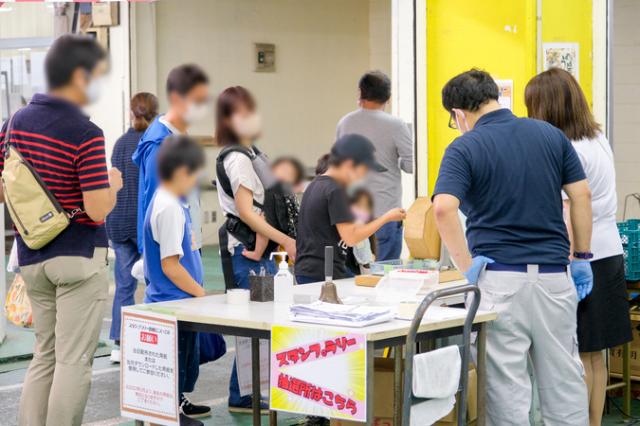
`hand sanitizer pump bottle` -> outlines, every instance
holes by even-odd
[[[278,271],[274,277],[274,302],[281,303],[293,303],[294,277],[289,271],[289,266],[287,260],[287,252],[272,252],[270,256],[272,260],[274,255],[278,255],[282,256],[282,261],[280,262]]]

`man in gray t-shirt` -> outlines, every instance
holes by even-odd
[[[383,111],[391,95],[389,77],[379,71],[371,71],[363,75],[359,82],[360,97],[359,102],[360,108],[348,114],[341,119],[337,127],[337,138],[347,134],[359,134],[368,138],[376,148],[376,160],[388,170],[382,173],[370,172],[366,185],[374,197],[374,213],[377,218],[392,208],[401,207],[402,192],[401,183],[401,170],[407,173],[413,173],[413,140],[408,125],[400,119]],[[377,245],[376,260],[399,259],[402,249],[402,222],[392,222],[385,225],[376,233]]]

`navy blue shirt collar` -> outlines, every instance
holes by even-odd
[[[37,93],[32,96],[31,103],[42,105],[49,106],[59,109],[63,108],[67,111],[82,115],[83,117],[90,118],[79,106],[68,101],[62,98],[43,93]]]
[[[484,124],[500,122],[507,121],[517,117],[508,109],[506,108],[502,108],[485,114],[479,118],[474,127],[475,128]]]

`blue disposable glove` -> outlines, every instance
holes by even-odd
[[[590,263],[588,260],[578,259],[571,260],[570,270],[577,292],[579,301],[583,299],[591,293],[593,286],[593,275]]]
[[[463,274],[467,280],[471,284],[477,284],[479,276],[486,264],[490,264],[495,262],[494,260],[484,256],[477,256],[472,258],[472,263],[470,268]]]

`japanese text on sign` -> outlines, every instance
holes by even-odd
[[[276,410],[350,420],[361,421],[366,419],[366,335],[306,327],[274,326],[272,330],[271,363],[271,408]]]
[[[145,311],[137,311],[133,308],[123,309],[121,345],[122,360],[121,377],[121,411],[124,416],[168,426],[178,425],[179,421],[178,417],[177,378],[178,373],[177,358],[177,322],[175,318]]]

